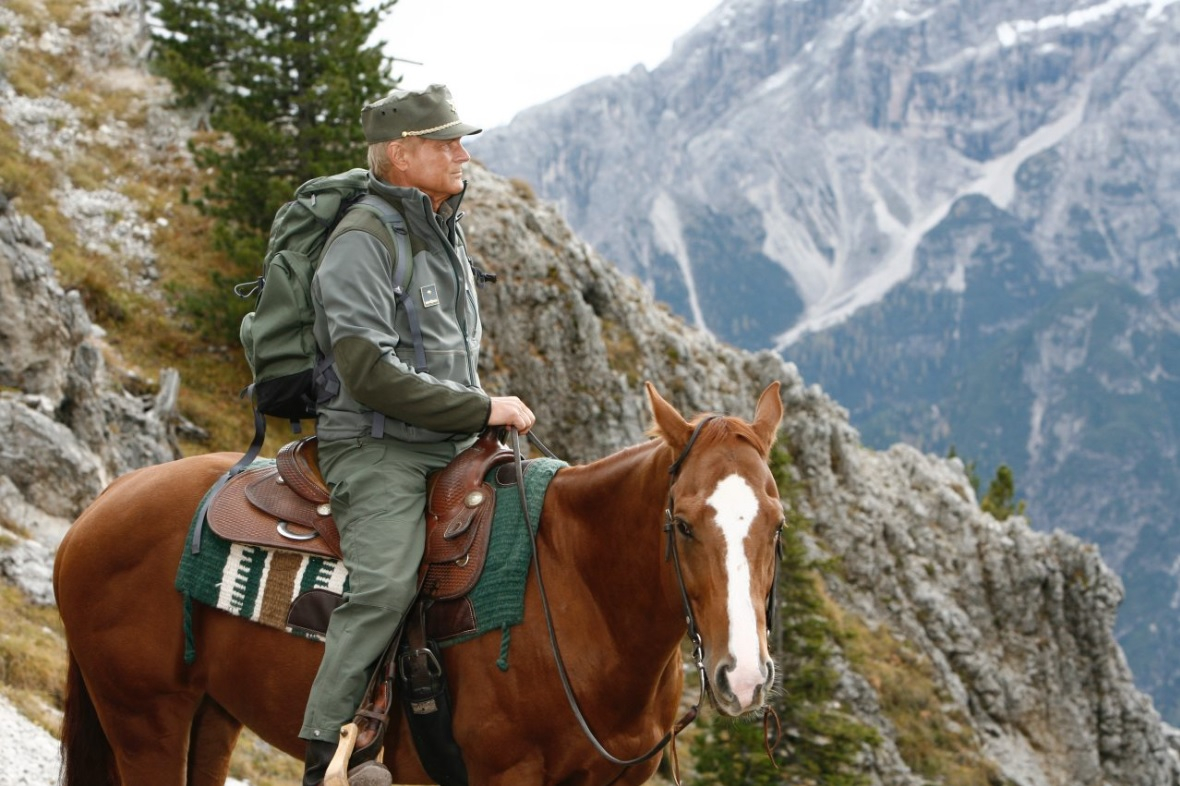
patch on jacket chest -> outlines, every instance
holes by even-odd
[[[421,286],[420,291],[422,306],[426,308],[437,306],[440,304],[437,285],[433,284]]]

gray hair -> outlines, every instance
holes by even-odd
[[[368,167],[373,174],[379,179],[384,180],[391,165],[391,161],[388,150],[389,146],[389,141],[383,141],[369,145],[367,155]]]
[[[408,137],[406,138],[382,141],[369,145],[367,154],[368,166],[375,176],[382,180],[387,180],[392,168],[392,160],[389,152],[391,143],[412,149],[423,142],[419,137]]]

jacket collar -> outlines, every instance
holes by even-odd
[[[426,194],[417,188],[394,186],[379,179],[370,171],[368,178],[368,186],[370,192],[381,196],[391,203],[396,205],[400,204],[413,205],[420,203],[424,206],[424,210],[427,215],[433,212],[433,207],[429,198]],[[460,215],[459,206],[463,199],[469,182],[464,179],[462,192],[448,198],[441,204],[437,214],[443,220],[450,223],[454,217]]]

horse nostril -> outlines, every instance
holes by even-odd
[[[720,693],[724,695],[732,695],[732,691],[728,675],[732,671],[732,667],[726,664],[722,664],[716,671],[715,678],[715,684]]]

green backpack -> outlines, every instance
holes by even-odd
[[[258,280],[234,287],[240,297],[257,296],[256,309],[245,316],[241,324],[240,337],[253,378],[247,390],[258,413],[291,420],[293,430],[299,432],[299,421],[316,417],[316,398],[313,381],[318,367],[331,361],[318,356],[313,332],[314,314],[310,292],[311,282],[328,239],[341,219],[354,205],[374,211],[390,231],[388,238],[381,238],[395,262],[395,292],[401,300],[412,271],[412,256],[403,217],[382,199],[367,196],[368,170],[354,169],[343,173],[308,180],[296,189],[293,200],[282,206],[274,216],[263,267],[263,275]],[[416,355],[421,341],[415,336]]]
[[[278,209],[272,224],[261,278],[233,287],[239,298],[257,297],[255,309],[243,318],[239,335],[252,373],[252,382],[242,393],[250,396],[254,409],[255,437],[245,454],[217,482],[197,515],[203,523],[208,502],[226,481],[248,467],[259,455],[265,439],[266,415],[289,419],[293,433],[301,432],[300,420],[315,418],[317,405],[316,376],[330,366],[333,358],[320,355],[313,335],[314,315],[310,286],[328,239],[350,209],[363,208],[375,213],[389,231],[386,236],[378,236],[394,261],[394,292],[399,304],[406,309],[414,345],[417,371],[427,370],[417,314],[407,288],[412,271],[413,259],[404,218],[381,198],[368,194],[368,170],[357,168],[342,173],[312,179],[297,187],[293,199]],[[191,550],[196,554],[200,548],[200,527],[195,531]]]

